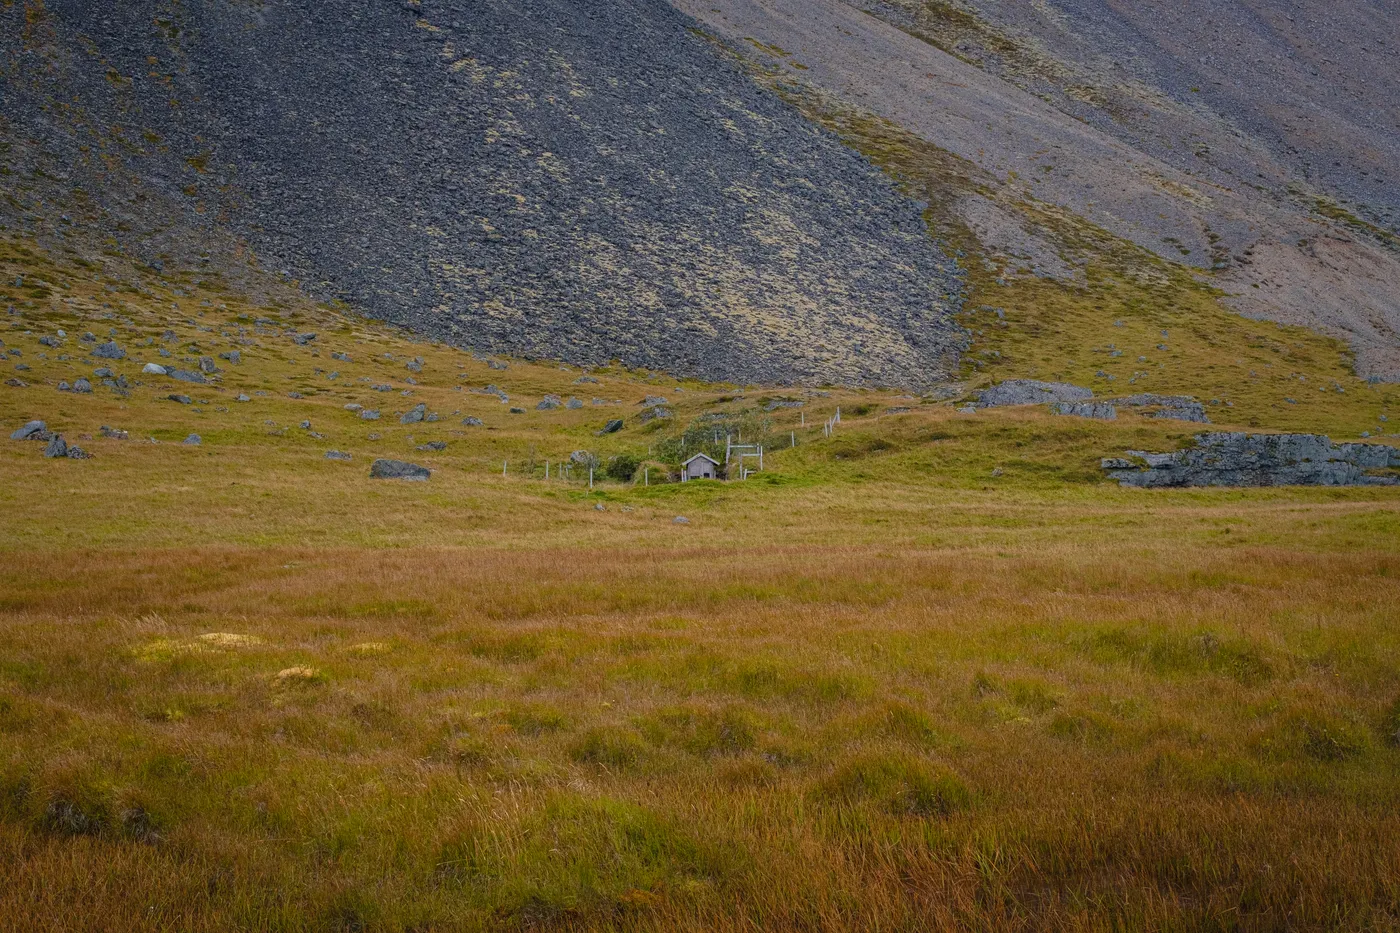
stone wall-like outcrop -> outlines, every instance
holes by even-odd
[[[1106,458],[1100,464],[1110,477],[1126,486],[1153,487],[1321,485],[1325,486],[1400,485],[1400,449],[1378,444],[1332,444],[1328,436],[1308,434],[1250,434],[1221,432],[1197,435],[1195,448],[1158,454],[1130,450],[1126,458]]]

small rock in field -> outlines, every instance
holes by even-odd
[[[220,354],[220,358],[232,364],[236,365],[241,363],[241,353],[237,350],[233,350],[225,353]]]
[[[167,398],[180,404],[187,405],[192,404],[192,399],[186,395],[178,394],[170,394]]]
[[[432,473],[427,468],[411,463],[389,459],[378,459],[373,462],[370,474],[371,478],[383,478],[400,479],[412,481],[427,481]]]
[[[581,409],[584,403],[577,398],[571,397],[566,403],[566,409],[573,410]]]
[[[114,341],[110,340],[97,346],[91,351],[93,356],[108,359],[124,359],[127,353]]]
[[[314,333],[306,333],[293,336],[293,341],[298,345],[304,346],[315,340],[318,334]]]
[[[400,417],[401,423],[406,424],[418,423],[423,421],[426,411],[426,405],[421,403]]]
[[[690,523],[689,519],[684,516],[676,516],[673,520],[673,524],[688,524]]]
[[[100,367],[95,370],[94,371],[93,375],[99,379],[112,378],[115,374],[110,368],[104,367]]]
[[[445,450],[447,446],[446,442],[440,441],[432,441],[418,446],[416,449],[424,451],[441,451]]]
[[[614,419],[607,422],[605,426],[596,434],[603,435],[615,433],[621,430],[625,422],[621,419]]]
[[[247,402],[251,401],[250,397],[245,394],[241,394],[236,397],[235,402]]]
[[[89,380],[85,378],[78,378],[73,385],[73,390],[75,393],[86,394],[92,393],[92,386]]]
[[[539,402],[536,407],[537,410],[551,410],[559,408],[562,403],[560,399],[557,395],[546,395],[544,399]]]
[[[336,450],[326,451],[325,458],[327,459],[341,461],[347,461],[351,460],[351,454]]]
[[[67,381],[60,381],[57,386],[57,390],[61,392],[72,392],[72,387]]]
[[[202,438],[197,434],[190,434],[182,443],[186,445],[197,446],[202,443]]]
[[[99,433],[106,438],[121,440],[127,440],[129,436],[127,431],[110,428],[111,427],[105,425],[100,428]]]
[[[311,424],[310,420],[303,420],[299,425],[301,429],[306,430],[311,430]]]
[[[205,384],[206,380],[201,372],[180,369],[170,369],[166,372],[168,376],[179,381],[184,381],[197,384]]]
[[[69,446],[66,453],[68,459],[80,460],[91,459],[92,455],[78,446]]]
[[[155,363],[146,363],[142,370],[143,374],[155,375],[159,375],[163,376],[169,374],[165,367]]]
[[[47,458],[59,458],[66,457],[68,452],[68,446],[62,435],[54,435],[49,441],[44,451],[43,456]]]
[[[483,422],[478,418],[471,416],[469,416],[463,419],[462,424],[466,426],[482,426]]]
[[[346,410],[353,411],[358,411],[362,410],[363,406],[358,403],[350,403],[344,406]]]
[[[606,507],[603,502],[596,502],[594,508],[597,511],[606,511]]]

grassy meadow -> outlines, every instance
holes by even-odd
[[[1384,930],[1400,928],[1400,503],[1395,489],[1124,490],[1101,479],[1099,457],[1186,444],[1200,426],[1123,415],[1114,423],[1055,417],[1038,408],[958,413],[955,400],[872,391],[713,386],[635,372],[472,356],[322,307],[245,299],[215,280],[88,265],[10,240],[0,261],[0,296],[1,352],[0,449],[0,931],[849,930]],[[1396,388],[1356,380],[1338,346],[1319,337],[1237,319],[1162,359],[1145,391],[1193,391],[1223,429],[1322,430],[1341,440],[1394,430]],[[984,328],[1000,353],[967,370],[967,387],[1010,375],[1069,375],[1072,331],[1154,339],[1163,305],[1093,304],[1014,282],[998,300],[1009,326]],[[663,483],[679,451],[706,446],[723,427],[767,441],[765,471],[742,483]],[[8,432],[39,417],[94,458],[52,461]],[[575,449],[641,463],[633,483],[556,471]],[[205,386],[140,375],[141,362],[186,365],[206,355],[222,370]],[[60,394],[55,387],[105,364],[128,378],[129,393]],[[369,463],[383,455],[432,467],[428,483],[370,481]],[[89,360],[84,331],[125,346],[128,360]],[[664,396],[673,417],[640,422],[644,396]],[[583,408],[535,409],[545,394],[580,398]],[[399,415],[421,402],[440,420],[402,425]],[[1228,360],[1270,375],[1234,380]],[[842,422],[828,438],[820,426],[841,406]],[[368,422],[346,404],[381,410]]]

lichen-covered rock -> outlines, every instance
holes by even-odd
[[[46,423],[41,420],[34,420],[27,423],[15,431],[10,436],[12,440],[25,440],[36,439],[37,436],[45,434],[47,430]]]
[[[1055,383],[1032,380],[1007,380],[997,385],[981,391],[976,402],[982,407],[998,407],[1037,404],[1050,404],[1058,402],[1080,402],[1094,397],[1091,389],[1064,383]]]
[[[91,352],[93,356],[108,359],[122,359],[126,357],[126,351],[114,341],[108,341],[95,347]]]
[[[407,462],[389,459],[378,459],[373,462],[370,474],[371,478],[381,478],[398,479],[410,481],[427,481],[430,477],[431,471],[424,467]]]
[[[1052,409],[1056,414],[1102,420],[1117,420],[1117,409],[1113,404],[1106,402],[1057,402],[1052,405]]]
[[[1109,476],[1124,485],[1141,487],[1321,485],[1325,486],[1400,485],[1400,449],[1378,444],[1332,444],[1328,436],[1307,434],[1252,434],[1220,432],[1198,435],[1194,448],[1163,454],[1129,451],[1127,457],[1104,459],[1100,464]]]
[[[1171,396],[1152,394],[1140,394],[1113,400],[1116,404],[1142,409],[1149,417],[1203,423],[1211,423],[1203,404],[1191,396]]]

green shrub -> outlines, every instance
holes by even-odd
[[[608,477],[620,482],[631,482],[640,465],[638,458],[625,454],[610,458],[605,471]]]

